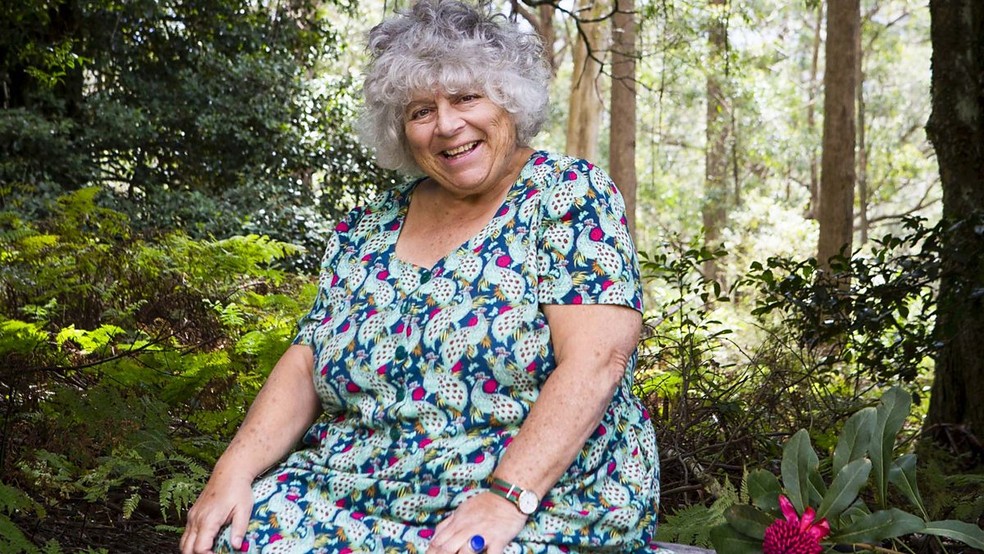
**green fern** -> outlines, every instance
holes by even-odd
[[[52,539],[52,540],[47,541],[40,551],[43,554],[64,554],[64,551],[58,541]]]
[[[726,481],[721,490],[721,494],[709,507],[698,504],[686,507],[674,513],[666,516],[666,521],[659,526],[657,532],[657,540],[664,542],[672,542],[709,548],[711,547],[709,534],[712,528],[725,522],[724,512],[731,506],[739,502],[739,494],[730,481]]]
[[[137,509],[141,500],[141,496],[139,492],[135,492],[123,501],[122,508],[124,519],[129,519]]]
[[[14,487],[0,483],[0,552],[7,554],[37,554],[38,550],[12,521],[9,516],[18,510],[31,511],[38,517],[44,517],[45,512],[42,506],[30,498],[22,491]]]
[[[186,456],[178,455],[173,455],[164,460],[169,466],[170,476],[161,483],[160,488],[159,501],[163,518],[167,521],[168,510],[173,508],[178,514],[183,513],[189,509],[202,489],[209,476],[209,470],[200,463]]]

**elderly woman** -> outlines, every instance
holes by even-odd
[[[534,150],[527,145],[546,119],[548,73],[538,41],[497,14],[453,0],[423,0],[369,32],[372,62],[365,81],[364,137],[376,148],[380,164],[420,175],[347,216],[328,239],[317,298],[296,339],[274,369],[188,517],[181,552],[415,552],[423,553],[648,551],[657,518],[658,462],[652,425],[630,388],[641,324],[641,292],[637,262],[625,221],[623,201],[607,174],[587,161]]]

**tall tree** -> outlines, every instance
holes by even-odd
[[[855,89],[856,93],[857,125],[857,160],[856,173],[858,201],[860,242],[862,246],[867,242],[870,224],[868,213],[869,194],[868,179],[868,160],[869,156],[866,129],[866,110],[864,90],[864,82],[865,78],[864,65],[865,51],[862,44],[862,36],[861,25],[857,34],[856,80]]]
[[[810,65],[809,80],[807,84],[808,91],[807,120],[808,131],[812,134],[816,128],[816,100],[818,88],[819,58],[820,47],[822,43],[822,32],[824,16],[824,1],[818,0],[816,4],[816,17],[813,29],[813,36]],[[809,153],[809,181],[810,203],[805,217],[814,220],[817,216],[819,200],[819,169],[818,156],[815,147],[811,147]]]
[[[607,0],[590,0],[580,3],[575,9],[576,16],[573,21],[575,29],[573,56],[573,68],[569,101],[566,149],[569,154],[592,160],[598,159],[598,142],[601,125],[601,116],[604,110],[602,83],[603,56],[607,49],[609,40],[608,23],[605,19]]]
[[[927,125],[927,132],[936,152],[943,189],[943,220],[950,232],[944,237],[941,261],[943,269],[939,292],[936,331],[942,346],[937,357],[926,427],[939,437],[960,426],[979,437],[984,437],[984,403],[979,400],[984,387],[984,291],[984,241],[981,231],[984,211],[984,3],[979,0],[930,0],[932,46],[932,112]]]
[[[710,18],[708,29],[708,62],[706,66],[706,136],[704,196],[702,206],[702,220],[704,231],[704,245],[711,250],[720,247],[722,230],[726,223],[729,201],[729,193],[727,183],[727,146],[730,129],[730,107],[722,84],[726,80],[728,48],[727,23],[727,0],[709,0]],[[705,262],[704,277],[713,281],[718,281],[717,263],[712,259]]]
[[[819,230],[817,257],[821,267],[829,267],[829,259],[842,252],[850,256],[852,246],[854,190],[855,181],[856,109],[857,64],[860,26],[860,0],[830,0],[828,4],[824,83],[824,116],[818,220]]]
[[[535,13],[517,0],[511,0],[511,13],[520,15],[533,27],[543,44],[545,57],[550,65],[552,74],[555,75],[559,63],[555,46],[556,40],[556,29],[554,23],[554,15],[557,9],[552,3],[540,3],[535,0],[522,0],[527,4],[537,9]]]
[[[616,0],[616,10],[612,18],[611,88],[609,142],[609,171],[625,200],[626,214],[631,232],[635,234],[635,210],[638,184],[635,161],[636,156],[636,24],[634,0]]]

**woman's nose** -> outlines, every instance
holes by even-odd
[[[446,136],[454,135],[463,127],[464,121],[458,111],[452,106],[443,106],[438,108],[436,129],[439,134]]]

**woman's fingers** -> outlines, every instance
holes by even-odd
[[[435,527],[435,533],[426,554],[476,554],[471,545],[471,539],[477,535],[481,536],[485,546],[484,552],[488,554],[501,554],[505,548],[517,535],[525,523],[527,518],[516,509],[510,502],[490,493],[483,493],[473,497],[463,503],[447,518]]]
[[[241,549],[242,543],[244,539],[248,524],[251,508],[244,509],[241,506],[233,511],[232,520],[230,527],[230,541],[233,547],[238,550]]]

